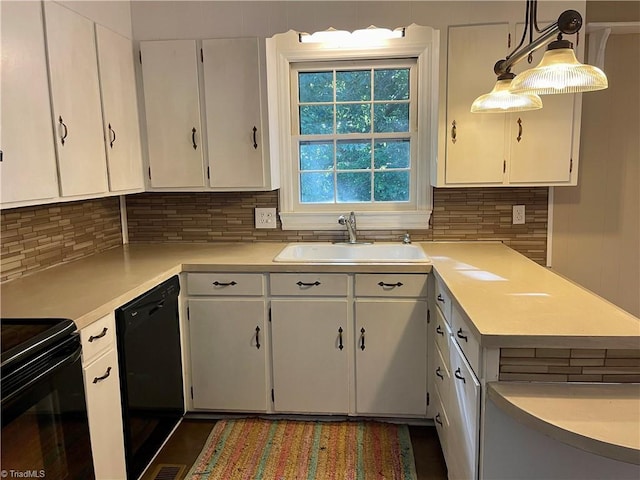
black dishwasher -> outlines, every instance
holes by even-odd
[[[184,414],[184,401],[178,304],[179,278],[175,276],[116,310],[116,325],[122,397],[125,452],[128,478],[137,479],[141,474]]]

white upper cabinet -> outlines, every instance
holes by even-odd
[[[579,134],[580,116],[574,117],[574,109],[578,108],[580,97],[575,94],[542,95],[543,108],[533,111],[513,113],[508,116],[511,123],[509,145],[509,180],[510,184],[527,183],[576,184],[576,177],[572,177],[572,170],[577,168],[577,159],[579,138],[573,136]],[[516,74],[538,65],[546,49],[542,48],[533,53],[531,65],[526,59],[515,65],[512,71]],[[520,40],[524,25],[517,25],[515,39]],[[574,140],[576,143],[575,160],[573,160]],[[541,22],[545,25],[550,22]]]
[[[198,77],[198,54],[195,40],[180,40],[176,41],[149,41],[141,42],[142,68],[146,118],[151,188],[178,187],[201,187],[205,186],[204,173],[202,135],[200,112]]]
[[[204,90],[205,97],[210,181],[210,187],[224,189],[266,189],[270,180],[270,173],[265,167],[268,163],[268,147],[265,143],[269,137],[265,129],[267,124],[266,111],[261,85],[260,63],[263,58],[261,46],[257,38],[224,39],[204,40],[202,44],[203,54]]]
[[[42,13],[41,4],[37,2],[1,2],[1,41],[2,45],[0,143],[0,148],[3,152],[0,164],[0,200],[3,205],[15,202],[53,198],[59,195],[55,158],[53,131],[48,86]]]
[[[93,22],[56,3],[44,2],[45,19],[54,122],[56,126],[56,142],[61,191],[62,196],[73,196],[99,193],[108,191],[106,160],[102,124],[102,118],[94,26]]]
[[[496,60],[504,56],[508,48],[508,24],[501,24],[466,27],[449,27],[447,98],[447,109],[446,168],[444,168],[444,184],[502,184],[504,176],[505,114],[475,114],[470,112],[471,105],[477,96],[490,91],[497,80],[491,69]],[[438,168],[446,166],[439,163]]]
[[[144,188],[137,105],[132,44],[130,40],[100,25],[96,25],[96,34],[102,98],[104,132],[108,164],[109,184],[110,191],[140,190]]]
[[[515,48],[522,35],[522,24],[515,28],[506,23],[449,27],[448,35],[446,145],[444,159],[437,162],[434,186],[512,186],[575,185],[577,181],[577,165],[580,117],[580,96],[572,94],[542,96],[543,108],[535,111],[507,113],[470,113],[470,107],[475,98],[491,91],[497,79],[491,70],[496,61],[504,57]],[[544,53],[545,47],[534,53],[530,66],[525,59],[514,66],[513,73],[537,66]]]

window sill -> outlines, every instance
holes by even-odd
[[[356,212],[357,226],[359,230],[407,230],[428,229],[431,210],[419,210],[421,211],[401,212],[390,211],[386,212]],[[313,231],[324,230],[342,230],[345,228],[337,223],[340,213],[330,212],[299,213],[295,212],[279,212],[283,230],[309,230]],[[349,214],[346,210],[343,214]]]

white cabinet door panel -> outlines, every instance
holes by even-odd
[[[426,415],[427,346],[427,305],[425,301],[417,300],[395,300],[391,301],[379,300],[356,300],[355,308],[356,388],[356,411],[360,414],[407,415]]]
[[[267,154],[264,144],[267,134],[263,131],[259,60],[259,43],[257,38],[209,39],[203,41],[203,62],[210,178],[210,186],[229,188],[263,187],[265,180],[263,161],[263,155]]]
[[[0,146],[4,156],[0,164],[0,203],[45,199],[58,196],[58,185],[45,51],[44,32],[41,4],[37,2],[1,2],[1,40],[2,44]]]
[[[273,377],[275,398],[274,409],[279,412],[322,413],[347,413],[349,408],[348,383],[347,300],[308,300],[273,300],[271,306],[272,312]]]
[[[44,2],[50,77],[54,119],[56,126],[57,152],[62,196],[70,196],[106,192],[108,189],[97,60],[94,27],[93,22],[54,2]]]
[[[508,25],[504,24],[452,27],[449,28],[447,97],[446,162],[445,180],[447,184],[501,184],[504,178],[503,165],[505,158],[505,114],[470,113],[470,109],[475,98],[490,91],[495,86],[496,78],[492,71],[493,64],[507,53]]]
[[[220,299],[189,300],[189,322],[193,395],[193,406],[197,409],[205,409],[239,411],[266,411],[266,369],[265,324],[265,308],[263,299]]]
[[[151,41],[141,42],[142,64],[149,159],[151,171],[151,187],[204,187],[204,175],[197,64],[198,58],[195,41],[187,40],[177,41]]]
[[[109,190],[114,191],[140,189],[144,188],[138,117],[136,88],[133,64],[132,41],[96,24],[96,32],[104,119],[103,123],[108,164]]]

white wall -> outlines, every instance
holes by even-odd
[[[636,316],[640,315],[640,90],[640,34],[610,36],[607,45],[604,68],[609,80],[609,89],[583,95],[582,131],[580,152],[579,183],[577,187],[555,188],[553,205],[554,217],[552,232],[552,266],[554,270],[581,284]]]

